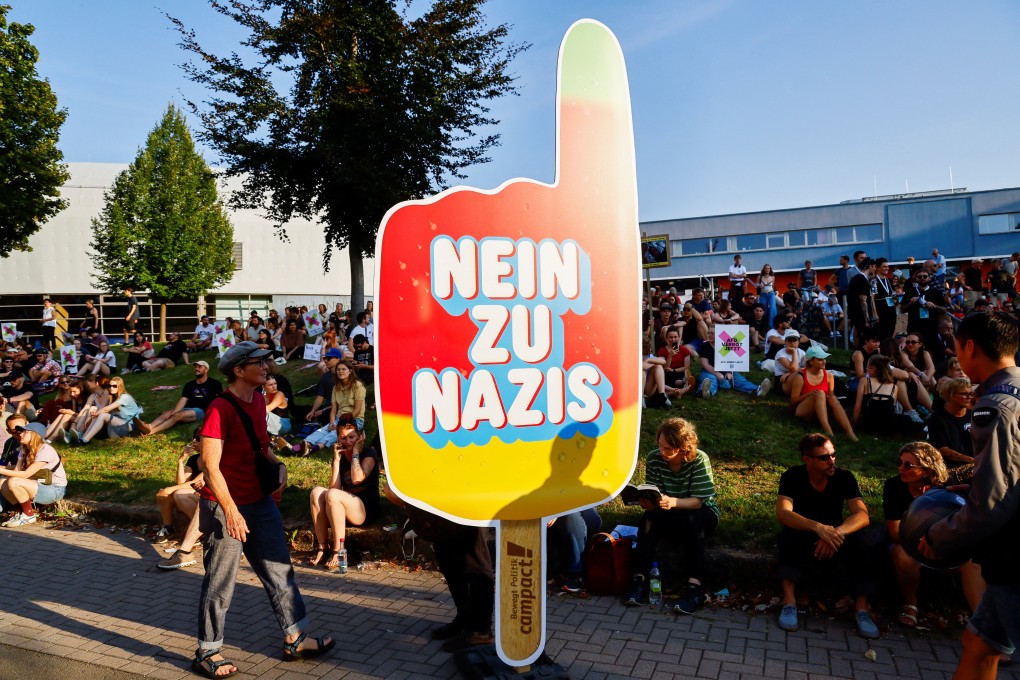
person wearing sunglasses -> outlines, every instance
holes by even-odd
[[[917,625],[919,612],[917,595],[921,576],[921,565],[902,548],[900,536],[900,522],[913,500],[931,489],[945,485],[949,476],[941,454],[928,442],[911,442],[901,447],[896,463],[898,474],[886,480],[883,489],[883,513],[890,540],[889,555],[904,604],[898,616],[899,624],[911,628]],[[975,610],[985,586],[978,567],[971,560],[960,568],[964,595],[971,609]]]
[[[965,318],[957,328],[957,357],[964,372],[980,386],[972,417],[972,431],[975,467],[965,506],[959,512],[933,524],[919,543],[918,552],[930,559],[959,550],[971,550],[986,582],[985,592],[963,635],[963,649],[956,677],[995,678],[1000,654],[1012,654],[1020,640],[1020,534],[1020,371],[1015,362],[1020,343],[1020,328],[1015,320],[1001,313],[974,313]]]
[[[869,513],[855,477],[850,471],[836,467],[836,451],[830,438],[826,434],[812,433],[801,438],[798,448],[803,464],[789,469],[780,477],[776,513],[782,528],[778,537],[778,572],[782,582],[782,606],[778,619],[779,628],[794,632],[799,626],[795,587],[805,569],[832,569],[835,565],[845,566],[855,597],[855,622],[858,634],[867,639],[879,638],[879,631],[869,613],[868,597],[874,590],[871,550],[866,540],[866,530],[869,525]],[[850,513],[844,517],[844,503]]]
[[[37,519],[34,506],[51,505],[65,496],[67,484],[67,478],[61,457],[49,444],[45,443],[38,430],[43,430],[42,426],[36,423],[28,424],[21,423],[12,427],[20,442],[20,454],[13,468],[6,467],[0,468],[0,504],[5,511],[21,509],[0,526],[13,528],[35,523]],[[39,473],[45,473],[45,478],[38,477]]]
[[[969,483],[973,472],[973,443],[971,435],[973,408],[975,395],[973,386],[968,378],[950,378],[939,382],[938,393],[942,401],[942,407],[934,410],[928,423],[928,442],[939,451],[948,470],[952,484]]]

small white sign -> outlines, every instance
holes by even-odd
[[[716,324],[715,329],[715,369],[719,372],[745,372],[749,370],[750,364],[750,342],[748,325],[728,325]]]
[[[214,337],[214,343],[217,348],[218,355],[216,356],[221,357],[225,352],[236,344],[236,339],[232,330],[228,330],[223,332],[217,333]]]
[[[321,345],[315,344],[305,344],[303,358],[310,361],[321,361]]]
[[[308,312],[303,315],[307,337],[314,337],[324,332],[324,320],[318,310],[314,310]]]

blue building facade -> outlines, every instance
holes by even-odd
[[[689,281],[698,277],[712,278],[724,275],[738,253],[752,277],[768,262],[777,273],[799,271],[809,259],[817,270],[830,270],[838,266],[838,256],[863,249],[871,258],[884,257],[894,264],[904,263],[909,256],[923,262],[935,247],[951,262],[965,262],[975,258],[1007,257],[1020,249],[1020,188],[973,192],[961,189],[876,197],[823,206],[660,221],[641,222],[641,232],[648,236],[667,234],[670,242],[671,266],[651,270],[653,281]]]

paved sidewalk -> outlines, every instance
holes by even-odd
[[[155,678],[191,678],[190,659],[195,647],[196,607],[202,576],[201,565],[176,572],[161,572],[154,565],[162,555],[142,535],[108,530],[68,531],[35,526],[0,532],[0,639],[7,644]],[[554,596],[549,600],[546,651],[575,678],[790,678],[950,678],[958,656],[958,641],[893,631],[871,644],[877,660],[866,659],[867,643],[856,636],[844,620],[812,619],[807,630],[790,635],[777,628],[771,615],[750,617],[739,611],[711,610],[678,619],[643,608],[626,608],[607,596],[588,599]],[[228,621],[226,653],[243,671],[238,677],[281,678],[366,678],[457,677],[451,656],[428,638],[429,629],[452,618],[452,603],[437,573],[383,569],[340,576],[298,567],[298,580],[318,634],[331,633],[339,641],[332,655],[316,663],[285,663],[280,660],[280,635],[264,594],[252,571],[243,564]],[[1018,668],[1003,668],[998,677],[1020,679]]]

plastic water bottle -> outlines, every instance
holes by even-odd
[[[337,554],[338,558],[339,573],[347,573],[348,569],[348,554],[344,542],[340,541],[340,548]]]
[[[657,562],[653,562],[649,576],[649,604],[653,606],[657,606],[661,604],[662,600],[662,592],[661,575],[658,567]]]

